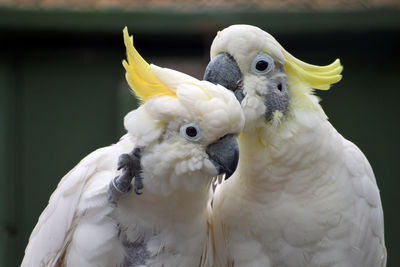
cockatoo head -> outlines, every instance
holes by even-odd
[[[293,110],[316,109],[319,101],[312,97],[312,89],[328,90],[331,84],[338,82],[341,78],[342,67],[338,59],[330,65],[321,67],[304,63],[291,55],[268,33],[256,27],[247,25],[233,25],[219,32],[212,43],[211,50],[211,60],[205,72],[204,79],[224,86],[233,91],[237,98],[241,103],[246,119],[245,131],[253,131],[257,128],[272,125],[276,125],[293,115]]]
[[[141,106],[128,114],[125,118],[125,127],[130,135],[135,138],[136,146],[142,147],[141,162],[145,189],[161,192],[166,195],[178,189],[194,190],[201,185],[210,182],[212,177],[224,173],[229,176],[235,171],[238,160],[238,147],[236,139],[236,134],[240,133],[244,124],[244,117],[239,103],[232,92],[219,85],[215,85],[206,81],[200,81],[190,76],[176,71],[147,64],[133,47],[133,39],[128,34],[127,29],[123,29],[128,61],[123,62],[126,72],[126,78],[133,91],[142,102]]]

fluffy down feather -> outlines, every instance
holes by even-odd
[[[124,257],[122,246],[119,240],[117,223],[111,219],[110,215],[113,209],[107,202],[107,189],[111,178],[117,175],[116,168],[118,156],[131,150],[135,143],[125,136],[117,144],[96,150],[85,158],[61,180],[57,188],[50,198],[48,205],[41,215],[30,237],[21,266],[115,266],[123,263]]]
[[[117,144],[97,150],[86,157],[70,172],[61,180],[31,235],[21,266],[121,266],[127,258],[133,264],[145,264],[149,266],[185,266],[212,265],[212,251],[207,251],[210,245],[207,236],[211,196],[211,180],[219,171],[206,153],[206,148],[227,134],[239,134],[244,124],[244,117],[239,104],[232,93],[223,88],[172,70],[149,66],[132,47],[127,47],[129,64],[124,62],[130,84],[139,86],[141,92],[137,94],[145,103],[125,117],[124,125],[128,132]],[[142,147],[141,164],[144,187],[142,196],[132,194],[118,203],[117,208],[108,202],[107,195],[110,181],[119,174],[116,170],[119,155],[131,152],[136,145]],[[196,125],[202,137],[193,141],[179,130],[189,123]],[[126,46],[132,45],[132,40],[124,30]],[[139,257],[133,260],[129,259],[133,254]],[[154,73],[145,73],[153,69]],[[173,81],[167,82],[169,76]],[[151,90],[145,91],[148,86]],[[158,89],[164,92],[159,94]]]
[[[241,104],[246,118],[245,130],[239,138],[240,158],[238,168],[231,178],[217,187],[213,203],[213,225],[219,259],[224,265],[249,266],[386,266],[386,250],[384,242],[383,215],[379,192],[372,170],[366,158],[356,146],[341,136],[328,121],[311,88],[327,89],[331,83],[337,82],[340,78],[341,67],[339,61],[325,67],[314,66],[300,61],[286,52],[272,36],[258,28],[246,25],[234,25],[218,33],[211,47],[212,58],[221,53],[227,53],[235,60],[242,73],[244,98]],[[272,57],[276,66],[282,67],[289,95],[289,106],[286,114],[278,114],[268,121],[265,116],[265,98],[268,81],[275,77],[252,74],[250,68],[253,60],[258,53],[266,53]]]
[[[139,109],[128,114],[125,121],[125,125],[129,132],[137,132],[144,133],[143,124],[135,119],[137,114],[147,113],[146,117],[152,118],[153,123],[162,125],[161,135],[152,140],[148,139],[142,151],[141,161],[142,173],[144,187],[142,195],[131,194],[127,198],[120,200],[113,216],[119,222],[128,242],[134,247],[142,246],[146,247],[146,256],[144,260],[147,266],[186,266],[213,265],[213,251],[208,239],[208,220],[210,216],[211,186],[212,178],[219,173],[206,153],[206,147],[227,134],[239,133],[243,127],[244,119],[240,106],[233,94],[224,88],[204,81],[199,81],[193,78],[187,80],[185,76],[179,77],[178,72],[168,69],[156,68],[155,74],[163,81],[169,74],[184,83],[171,89],[176,92],[176,98],[170,97],[157,97],[147,100]],[[200,140],[191,141],[184,137],[179,129],[187,124],[195,124],[202,136]],[[135,251],[128,251],[132,255],[136,255]],[[149,138],[147,133],[143,138]],[[136,141],[141,144],[141,139]],[[175,86],[175,82],[169,85]]]

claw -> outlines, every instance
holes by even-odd
[[[135,187],[135,189],[134,190],[137,195],[140,195],[144,192],[138,191],[141,189],[139,189]]]
[[[143,193],[139,190],[143,189],[143,185],[142,181],[143,179],[141,176],[140,160],[141,154],[141,150],[140,148],[136,148],[133,152],[133,156],[139,160],[138,163],[138,167],[136,168],[134,168],[133,176],[135,177],[134,186],[134,190],[137,195],[139,195]]]
[[[139,174],[138,176],[135,176],[134,186],[134,190],[137,195],[139,195],[143,193],[139,190],[143,189],[143,186],[142,179]]]

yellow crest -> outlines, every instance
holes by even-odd
[[[133,37],[129,35],[127,27],[126,26],[123,30],[124,43],[126,47],[127,55],[127,61],[124,59],[122,63],[126,71],[126,79],[128,83],[132,90],[139,99],[144,102],[153,97],[160,96],[167,96],[176,97],[176,93],[171,90],[156,77],[151,70],[149,64],[142,58],[133,45]]]
[[[310,86],[311,88],[323,90],[327,90],[331,87],[329,86],[340,81],[342,77],[341,73],[343,69],[339,59],[337,59],[331,64],[326,66],[322,66],[312,65],[304,62],[294,57],[285,51],[284,50],[284,54],[286,61],[284,68],[286,73],[296,76],[300,81]]]

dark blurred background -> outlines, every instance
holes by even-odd
[[[399,148],[400,47],[400,0],[354,1],[325,0],[223,1],[187,1],[69,0],[0,0],[0,266],[19,266],[30,234],[49,198],[61,178],[86,155],[97,148],[116,142],[124,132],[122,121],[125,114],[136,107],[136,101],[127,88],[121,61],[125,56],[121,29],[126,25],[134,36],[136,47],[146,60],[161,66],[174,68],[200,78],[209,59],[209,49],[216,32],[232,24],[244,23],[259,26],[273,35],[292,54],[309,63],[325,65],[340,57],[344,66],[344,79],[327,92],[316,92],[323,98],[322,105],[332,123],[343,136],[357,144],[367,156],[374,170],[381,193],[384,208],[386,244],[388,249],[388,266],[400,266],[400,217],[397,209],[400,202],[400,177],[398,168]]]

